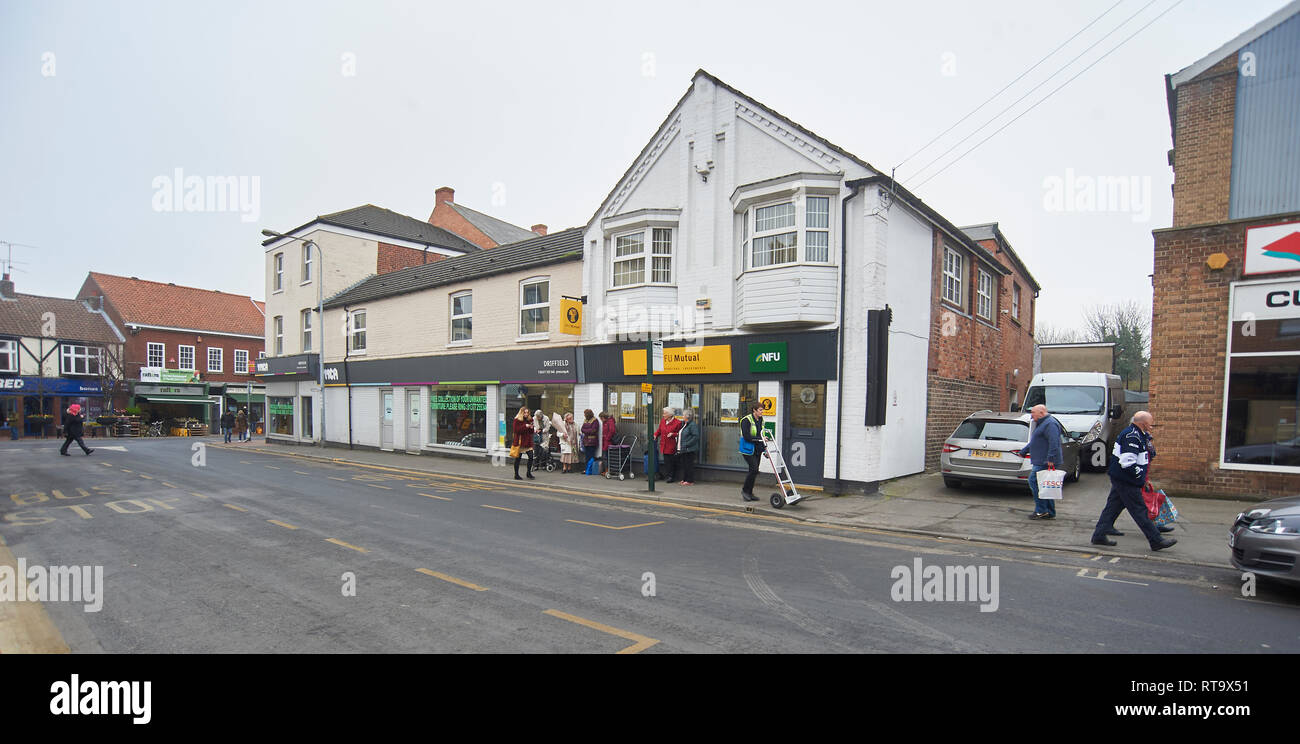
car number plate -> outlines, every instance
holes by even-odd
[[[971,450],[971,456],[979,458],[1000,459],[1002,453],[997,451],[977,451]]]
[[[1235,548],[1236,532],[1232,530],[1229,534],[1228,544],[1230,548]]]

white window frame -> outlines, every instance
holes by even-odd
[[[520,281],[518,294],[519,310],[518,316],[519,322],[518,330],[520,339],[527,339],[548,338],[550,331],[549,323],[551,295],[549,286],[550,282],[549,276],[537,276]],[[529,310],[545,310],[545,318],[546,330],[528,333],[524,329],[524,317]],[[546,302],[526,304],[524,300],[526,288],[543,283],[546,287]]]
[[[146,366],[161,368],[165,367],[166,361],[165,343],[155,342],[147,342],[146,362]],[[158,350],[157,359],[157,364],[155,360],[154,350],[156,346]]]
[[[651,225],[617,233],[611,239],[611,259],[610,288],[617,289],[649,285],[658,286],[675,286],[674,267],[675,263],[676,231],[673,227]],[[641,261],[638,278],[621,284],[617,283],[620,264],[630,264]],[[619,255],[619,241],[638,235],[641,244],[638,252]],[[668,276],[666,280],[655,280],[655,261],[666,261]],[[667,253],[658,250],[665,244],[662,238],[666,238]]]
[[[262,359],[266,358],[266,352],[263,350],[259,350],[258,353],[258,359]]]
[[[60,344],[60,368],[62,374],[67,375],[98,376],[103,368],[103,347],[75,344]],[[96,369],[91,372],[90,365],[92,358],[96,363]],[[83,363],[84,370],[77,370],[79,360]]]
[[[197,371],[196,365],[195,346],[191,345],[178,345],[177,369],[188,371]],[[184,351],[188,348],[190,359],[188,367],[184,360]]]
[[[249,351],[244,349],[234,349],[234,366],[233,370],[234,374],[249,374]],[[242,356],[242,366],[241,363],[241,354]]]
[[[0,367],[0,372],[9,373],[17,373],[19,369],[19,359],[18,352],[19,348],[17,340],[13,339],[0,339],[0,354],[12,360],[11,366],[5,367]]]
[[[976,316],[992,321],[995,308],[994,297],[994,284],[992,275],[982,268],[977,268],[977,283]]]
[[[273,292],[278,292],[283,291],[283,274],[284,254],[281,252],[273,255],[273,265],[274,279]]]
[[[212,373],[222,373],[224,366],[224,347],[219,347],[209,346],[207,349],[207,372]],[[216,363],[215,368],[213,364],[214,356],[214,350],[216,353],[215,357]]]
[[[945,244],[943,257],[941,296],[944,301],[961,309],[965,309],[964,284],[965,260],[964,255]]]
[[[449,343],[469,345],[473,339],[473,294],[472,289],[449,294]],[[456,323],[460,320],[469,320],[468,334],[463,338],[457,338]],[[469,298],[469,312],[456,313],[456,301],[463,298]]]
[[[1021,290],[1019,284],[1013,281],[1011,317],[1016,321],[1020,321],[1020,306]]]
[[[301,336],[300,340],[303,353],[307,353],[312,351],[312,345],[313,341],[312,310],[309,308],[303,310],[300,314]]]
[[[745,210],[742,232],[742,264],[745,271],[761,270],[804,264],[826,266],[834,265],[834,231],[835,221],[832,196],[824,194],[788,195],[754,204]],[[793,260],[775,262],[759,266],[754,265],[754,243],[760,239],[792,234],[794,241]],[[787,204],[794,208],[793,224],[760,230],[758,226],[758,211]],[[825,201],[825,225],[814,225],[809,218],[809,203],[811,199]],[[809,258],[809,236],[814,233],[825,236],[825,258]]]
[[[274,316],[273,321],[273,327],[274,349],[275,355],[279,356],[283,355],[283,316]]]
[[[305,243],[302,247],[301,277],[300,284],[305,285],[312,281],[313,258],[312,243]]]
[[[348,342],[350,354],[365,354],[367,349],[367,335],[368,320],[367,309],[362,308],[350,311],[348,317]],[[357,315],[361,315],[362,325],[357,326]],[[361,345],[356,345],[358,335],[360,335]]]

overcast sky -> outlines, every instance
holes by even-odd
[[[13,242],[19,292],[72,297],[90,269],[264,297],[261,228],[288,230],[318,215],[371,203],[425,220],[439,185],[454,186],[458,202],[526,227],[541,221],[556,229],[584,224],[701,68],[883,170],[894,167],[1113,5],[1117,0],[953,2],[591,2],[28,2],[2,1],[0,14],[0,241]],[[898,179],[957,225],[996,221],[1042,286],[1038,318],[1055,326],[1078,326],[1081,305],[1130,299],[1149,303],[1153,230],[1171,224],[1170,135],[1163,76],[1186,67],[1283,6],[1285,0],[1185,0],[1059,92],[925,185],[920,182],[1178,0],[1119,0],[1119,6],[968,121],[899,169]],[[161,202],[159,180],[179,170],[185,175],[256,177],[261,193],[253,209],[198,213]],[[1139,196],[1101,212],[1071,200],[1062,182],[1074,179],[1126,178]],[[926,172],[919,169],[1136,12],[1137,17]]]

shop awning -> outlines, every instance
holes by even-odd
[[[231,398],[240,403],[248,403],[250,397],[246,392],[232,392],[228,390],[225,394],[227,398]],[[251,395],[251,401],[254,403],[264,403],[265,395],[261,393],[255,393]]]
[[[136,396],[143,399],[155,402],[180,403],[205,404],[212,404],[216,402],[203,398],[193,398],[177,396],[153,395],[147,396]]]

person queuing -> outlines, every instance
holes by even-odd
[[[237,436],[237,442],[245,442],[248,429],[248,418],[246,409],[240,408],[236,416],[235,423],[235,432]]]
[[[616,422],[613,415],[602,411],[597,416],[601,423],[601,442],[599,459],[601,460],[601,474],[604,475],[608,473],[608,452],[616,432]]]
[[[591,471],[591,462],[595,459],[601,440],[600,425],[591,409],[584,409],[584,422],[581,428],[581,438],[586,464],[584,473]]]
[[[695,418],[694,409],[687,408],[683,410],[684,419],[678,435],[678,447],[677,458],[682,472],[680,485],[687,486],[694,485],[694,465],[701,448],[701,435],[699,423]]]
[[[540,473],[542,468],[540,467],[544,462],[544,455],[543,451],[546,447],[547,441],[547,431],[550,425],[549,421],[543,414],[542,409],[538,409],[534,412],[533,419],[533,423],[534,431],[532,451]]]
[[[578,430],[572,413],[565,413],[564,418],[564,429],[561,444],[561,455],[562,473],[568,473],[575,472],[579,459],[578,449],[579,445]]]
[[[742,454],[748,466],[748,472],[742,488],[742,497],[744,501],[759,501],[752,491],[759,469],[760,459],[766,448],[761,435],[762,425],[762,404],[756,401],[752,406],[750,414],[740,421]],[[746,448],[751,451],[745,453]]]
[[[1108,468],[1111,485],[1109,496],[1096,525],[1091,540],[1094,545],[1116,546],[1116,541],[1107,538],[1107,531],[1112,529],[1120,511],[1126,509],[1149,542],[1151,550],[1157,551],[1171,547],[1178,541],[1174,538],[1164,538],[1149,517],[1142,495],[1142,487],[1146,484],[1150,460],[1150,429],[1153,424],[1153,417],[1148,411],[1139,411],[1132,417],[1130,425],[1117,437]]]
[[[683,422],[676,418],[672,407],[667,407],[662,410],[661,421],[654,434],[663,462],[663,473],[666,481],[671,482],[676,479],[678,442],[678,436]]]
[[[526,407],[521,407],[513,421],[513,444],[511,448],[515,450],[514,467],[514,479],[522,480],[518,472],[521,459],[527,454],[527,463],[526,478],[535,479],[532,473],[534,437],[535,433],[530,412]]]
[[[74,440],[83,451],[85,455],[90,455],[94,450],[86,447],[83,440],[84,432],[84,421],[80,413],[81,407],[77,404],[72,404],[63,414],[61,423],[65,437],[65,441],[59,453],[64,456],[70,456],[67,449]]]
[[[232,430],[235,428],[235,414],[232,410],[228,409],[221,415],[220,423],[224,439],[224,443],[231,443]]]

